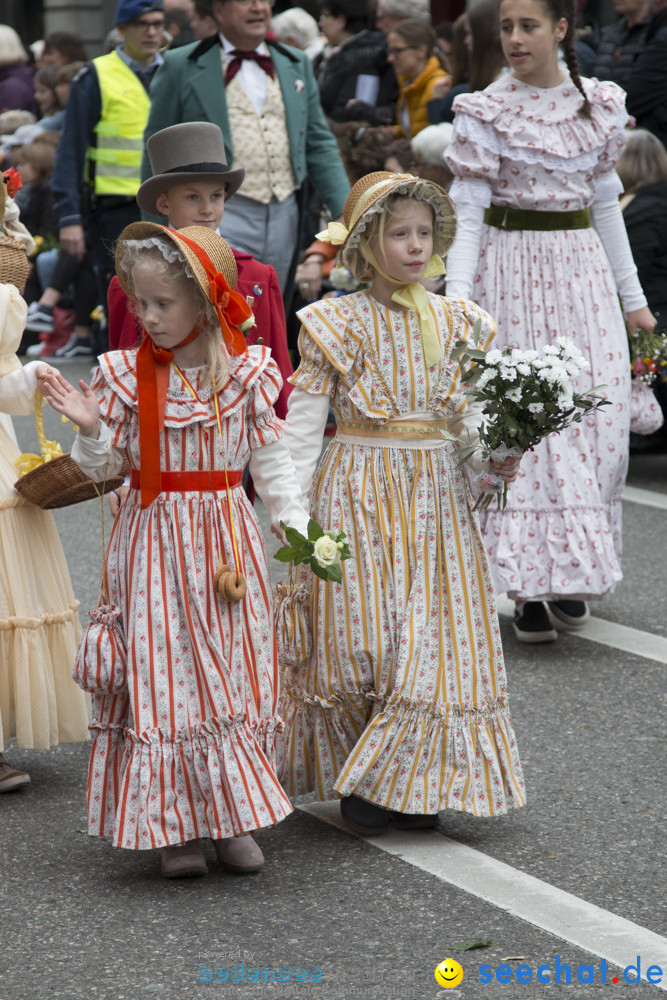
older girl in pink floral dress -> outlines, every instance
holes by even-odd
[[[504,513],[491,508],[481,514],[481,522],[496,588],[517,601],[514,629],[520,641],[547,642],[558,636],[552,625],[574,629],[590,616],[585,602],[611,593],[621,578],[621,492],[626,478],[630,411],[630,366],[620,295],[630,327],[656,325],[639,284],[618,204],[621,185],[614,168],[625,144],[624,129],[628,120],[622,91],[614,84],[579,79],[573,47],[574,6],[567,0],[503,0],[499,10],[503,48],[512,70],[483,91],[457,98],[454,136],[445,159],[456,178],[451,192],[459,213],[459,235],[448,258],[448,294],[474,299],[498,320],[498,343],[538,349],[562,336],[573,339],[591,363],[591,373],[581,379],[578,389],[603,383],[611,404],[559,435],[548,437],[524,459]],[[558,45],[562,45],[569,73],[558,65]]]

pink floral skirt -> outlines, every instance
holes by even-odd
[[[558,435],[552,435],[523,458],[518,481],[510,487],[505,513],[497,512],[493,506],[479,515],[496,591],[516,600],[557,598],[596,599],[612,591],[621,578],[621,495],[627,474],[630,411],[630,364],[625,328],[610,263],[594,229],[550,232],[508,231],[484,226],[479,271],[474,280],[473,299],[492,314],[499,325],[495,346],[511,345],[523,349],[539,349],[561,337],[571,338],[591,363],[591,370],[576,381],[577,392],[604,383],[610,404]]]

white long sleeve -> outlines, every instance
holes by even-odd
[[[591,219],[609,259],[618,291],[623,303],[623,308],[626,314],[639,309],[647,305],[647,301],[640,284],[618,198],[602,199],[593,203],[591,207]]]
[[[289,450],[283,439],[253,450],[250,457],[249,470],[258,494],[270,514],[272,527],[278,528],[281,521],[306,535],[309,518],[308,514],[301,502],[301,492]]]
[[[474,278],[479,262],[482,229],[485,210],[483,206],[466,202],[457,202],[457,234],[447,257],[446,294],[450,296],[471,300]]]
[[[7,373],[0,378],[0,411],[14,415],[28,415],[34,412],[37,387],[37,381],[36,372],[38,367],[44,367],[44,362],[35,361]]]
[[[311,394],[295,386],[289,398],[287,417],[287,429],[284,439],[291,455],[301,492],[301,502],[308,509],[308,496],[321,451],[324,432],[326,425],[331,398],[326,394]]]
[[[124,466],[125,452],[112,446],[110,431],[104,423],[100,421],[100,436],[96,439],[77,434],[71,453],[72,458],[85,474],[97,482],[101,482],[118,474]]]

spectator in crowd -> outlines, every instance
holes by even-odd
[[[67,32],[54,32],[45,37],[42,53],[39,62],[40,67],[50,66],[58,67],[75,62],[84,63],[88,61],[88,55],[83,41],[79,35]]]
[[[66,108],[72,83],[85,64],[81,62],[75,62],[58,67],[55,71],[55,89],[59,104],[62,109]]]
[[[667,0],[651,0],[647,12],[649,19],[645,32],[641,49],[637,51],[632,64],[624,75],[622,86],[627,95],[626,109],[635,119],[637,124],[657,135],[663,144],[667,144]]]
[[[442,21],[434,27],[436,35],[436,47],[443,67],[451,76],[452,72],[453,35],[454,23],[450,21]]]
[[[413,157],[410,172],[423,179],[434,182],[448,190],[453,178],[451,173],[447,168],[444,162],[444,155],[451,141],[454,126],[448,122],[443,122],[437,125],[430,125],[418,133],[411,141],[411,146]]]
[[[406,139],[399,139],[394,141],[386,148],[383,169],[389,172],[396,173],[412,173],[413,158],[412,147],[410,141]]]
[[[294,7],[273,16],[272,27],[276,40],[282,44],[291,46],[301,50],[313,61],[323,51],[324,43],[320,35],[317,21],[306,11],[300,7]]]
[[[190,16],[186,10],[178,7],[173,7],[167,8],[165,3],[165,29],[172,39],[169,48],[175,48],[192,43],[195,39],[195,35],[192,29],[191,24]]]
[[[626,78],[632,67],[635,57],[643,49],[649,22],[647,11],[647,0],[614,0],[614,8],[621,16],[618,21],[603,29],[601,35],[593,71],[591,75],[601,80],[611,80],[624,87]]]
[[[333,130],[336,137],[343,162],[351,185],[369,173],[385,169],[385,160],[388,149],[393,143],[392,137],[382,127],[372,127],[363,122],[344,122],[336,125]]]
[[[53,176],[54,199],[60,222],[59,237],[63,250],[80,260],[84,258],[88,244],[93,251],[101,301],[105,301],[107,288],[115,269],[114,254],[115,243],[124,226],[139,218],[136,196],[140,183],[140,170],[143,139],[150,104],[148,86],[162,59],[159,52],[164,28],[163,0],[119,0],[115,21],[123,41],[115,50],[90,62],[72,84]],[[93,354],[93,344],[73,335],[70,356]]]
[[[28,55],[16,31],[8,25],[0,24],[0,112],[11,110],[25,110],[38,114],[38,108],[34,97],[33,78],[33,71],[28,64]]]
[[[667,326],[667,151],[658,138],[644,128],[628,130],[626,147],[617,164],[617,172],[625,189],[620,202],[633,256],[641,285],[646,295],[651,312],[657,317],[659,327]],[[631,434],[630,443],[632,453],[667,452],[667,424],[649,436]],[[667,385],[660,380],[653,389],[667,421]]]
[[[431,124],[437,124],[442,121],[453,122],[452,103],[459,94],[483,90],[501,75],[506,64],[497,27],[497,0],[482,0],[455,21],[452,59],[454,68],[450,86],[435,85],[433,98],[428,107],[428,117]]]
[[[283,294],[287,291],[299,244],[299,193],[307,176],[334,216],[340,216],[349,185],[334,137],[324,118],[310,61],[306,55],[267,39],[271,24],[271,0],[256,0],[251,6],[231,0],[214,0],[213,11],[219,34],[194,46],[168,52],[151,88],[152,103],[145,137],[178,122],[207,120],[219,125],[224,135],[228,165],[245,169],[243,193],[236,196],[226,209],[219,233],[236,249],[244,251],[276,269]],[[150,176],[150,161],[144,156],[144,177]]]
[[[321,11],[320,24],[328,44],[314,66],[319,87],[322,107],[327,117],[336,122],[348,120],[348,108],[351,102],[361,101],[374,108],[380,97],[380,82],[387,70],[385,39],[381,31],[368,31],[368,9],[366,0],[323,0]]]
[[[54,208],[50,182],[52,176],[55,154],[55,148],[51,144],[44,142],[35,142],[21,147],[16,157],[16,166],[20,173],[24,185],[28,190],[28,195],[21,210],[21,220],[33,238],[37,236],[46,237],[55,235],[57,231],[57,216]],[[26,300],[31,299],[26,295]]]
[[[35,99],[39,107],[41,117],[37,124],[44,130],[60,131],[64,118],[64,107],[61,103],[56,88],[56,73],[53,66],[47,66],[37,70],[34,79],[34,87]]]
[[[213,13],[213,0],[195,0],[191,17],[191,25],[195,39],[200,40],[213,36],[217,33],[217,25]]]
[[[397,108],[395,133],[399,137],[411,138],[429,124],[427,106],[432,99],[434,89],[438,83],[446,84],[450,79],[443,69],[437,57],[434,53],[436,37],[432,26],[423,19],[409,18],[402,21],[387,35],[387,58],[393,66],[399,86],[399,96]]]
[[[379,0],[376,10],[376,27],[387,35],[403,20],[409,18],[419,18],[430,22],[431,18],[430,11],[430,0]]]

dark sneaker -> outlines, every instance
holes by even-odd
[[[341,799],[341,815],[348,827],[362,836],[372,836],[386,832],[389,827],[389,811],[354,795]]]
[[[59,350],[55,352],[54,357],[58,360],[75,360],[81,358],[90,358],[95,356],[91,338],[73,335],[65,346]]]
[[[565,599],[548,603],[549,610],[553,623],[557,629],[565,631],[577,629],[590,619],[590,611],[586,603],[582,601]]]
[[[557,633],[550,620],[546,605],[540,601],[528,601],[515,611],[513,626],[516,637],[521,642],[534,644],[551,642],[557,640]]]
[[[30,331],[48,333],[54,332],[55,327],[55,322],[52,308],[42,305],[38,302],[32,302],[28,307],[25,328]]]

